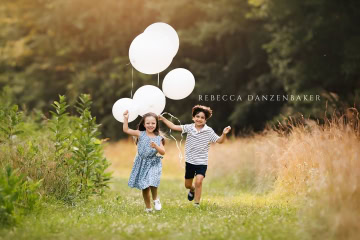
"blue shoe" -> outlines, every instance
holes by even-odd
[[[195,193],[196,192],[191,192],[191,189],[188,194],[188,200],[191,201],[194,199]]]

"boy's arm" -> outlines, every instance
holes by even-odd
[[[158,119],[164,122],[166,126],[173,130],[178,131],[182,131],[182,127],[180,125],[176,125],[162,116],[159,116]]]
[[[128,126],[128,122],[129,114],[127,110],[126,110],[123,115],[124,115],[123,130],[126,133],[133,136],[138,136],[139,138],[140,134],[140,131],[138,130],[134,130],[129,128]]]
[[[224,129],[222,135],[220,137],[216,142],[221,144],[222,143],[223,143],[226,137],[226,134],[229,133],[230,129],[231,131],[231,127],[229,126],[225,128]]]

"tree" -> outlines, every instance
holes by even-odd
[[[321,94],[323,99],[329,102],[331,107],[340,108],[348,107],[359,101],[360,93],[360,66],[359,62],[360,56],[360,33],[358,27],[352,23],[360,21],[359,13],[360,3],[355,0],[351,0],[340,2],[333,0],[298,1],[294,0],[252,0],[250,2],[254,8],[252,17],[266,21],[265,28],[271,35],[270,41],[264,47],[268,54],[272,75],[283,83],[285,91],[290,94]],[[289,114],[299,111],[317,117],[324,116],[325,101],[312,103],[300,102],[291,102],[282,110]]]

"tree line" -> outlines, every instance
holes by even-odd
[[[360,3],[355,0],[340,1],[330,0],[243,0],[195,1],[185,0],[177,1],[107,0],[103,1],[87,0],[3,0],[0,9],[0,88],[9,87],[16,103],[25,111],[40,109],[44,112],[49,112],[49,107],[59,94],[68,96],[69,104],[73,104],[81,93],[91,94],[93,104],[92,112],[100,122],[102,134],[114,140],[121,137],[120,124],[112,117],[111,108],[117,99],[130,96],[139,87],[146,84],[157,85],[157,75],[144,75],[133,69],[129,63],[128,52],[131,41],[151,23],[162,21],[176,28],[180,38],[180,48],[170,67],[159,75],[160,83],[168,71],[178,67],[188,68],[194,75],[197,82],[194,91],[188,98],[178,101],[167,99],[166,110],[186,122],[191,122],[191,107],[196,104],[209,105],[215,112],[209,123],[218,132],[226,125],[232,125],[236,135],[251,130],[260,131],[269,123],[274,123],[286,116],[297,114],[313,118],[322,118],[325,114],[351,107],[358,107],[360,92],[360,32],[355,23],[359,20]],[[198,97],[206,95],[233,95],[237,96],[258,95],[320,95],[322,101],[200,101]],[[77,109],[69,109],[75,113]]]

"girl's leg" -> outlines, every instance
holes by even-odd
[[[157,187],[150,186],[151,193],[152,195],[152,199],[155,200],[157,199]]]
[[[143,189],[142,192],[142,193],[146,207],[146,208],[150,209],[151,208],[150,199],[150,188],[145,188],[147,189]]]
[[[202,189],[202,184],[204,177],[203,175],[199,174],[197,174],[195,180],[195,203],[199,203],[200,201]]]
[[[185,179],[185,188],[190,189],[191,192],[194,192],[195,191],[195,187],[193,185],[193,178],[189,179]]]
[[[153,200],[154,202],[154,207],[156,211],[157,209],[157,211],[161,210],[162,207],[160,201],[157,197],[157,187],[150,186],[151,191]]]

